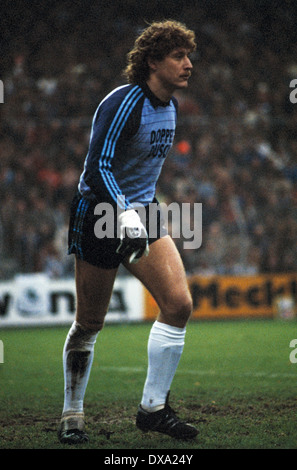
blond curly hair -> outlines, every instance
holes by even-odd
[[[195,37],[195,33],[187,28],[184,24],[173,20],[165,20],[167,21],[155,22],[145,29],[136,40],[133,49],[127,54],[127,65],[123,72],[126,78],[130,84],[138,84],[144,82],[149,78],[150,70],[148,63],[148,59],[161,60],[166,56],[174,49],[180,47],[187,49],[190,53],[196,49]]]

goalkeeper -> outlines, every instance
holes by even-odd
[[[76,318],[66,338],[63,353],[63,362],[65,386],[64,393],[64,404],[59,430],[59,438],[62,443],[80,443],[89,441],[85,428],[83,403],[93,359],[95,342],[104,323],[118,269],[121,262],[151,292],[160,309],[158,317],[152,326],[148,341],[148,368],[142,396],[136,418],[136,426],[143,431],[156,431],[181,439],[194,438],[198,432],[195,427],[180,420],[169,405],[169,390],[182,353],[187,322],[192,311],[192,303],[182,262],[175,245],[162,223],[159,211],[153,236],[150,235],[149,209],[151,204],[158,205],[155,195],[155,187],[165,158],[173,142],[177,113],[177,102],[173,95],[173,91],[187,87],[192,68],[189,54],[196,48],[194,33],[177,21],[164,21],[151,24],[140,34],[128,56],[128,62],[125,73],[129,83],[115,89],[104,98],[96,110],[92,124],[89,147],[78,186],[78,191],[72,202],[69,231],[69,253],[75,253],[75,274],[77,298]],[[115,229],[110,236],[101,236],[95,229],[98,218],[95,207],[100,203],[109,203],[114,210],[115,219],[109,221]],[[140,206],[146,208],[142,218],[138,212]]]

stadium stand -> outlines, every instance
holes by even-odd
[[[65,277],[73,275],[73,259],[65,254],[69,204],[75,190],[87,150],[91,119],[98,104],[109,90],[124,83],[121,72],[125,64],[125,56],[132,45],[136,34],[150,20],[167,17],[181,20],[196,31],[198,48],[193,58],[194,69],[188,90],[176,94],[180,105],[179,123],[174,147],[165,164],[158,186],[159,199],[165,202],[203,202],[203,244],[198,250],[180,250],[188,273],[248,274],[274,272],[297,272],[297,105],[290,102],[290,81],[297,78],[296,9],[288,2],[236,2],[234,7],[219,7],[220,2],[169,2],[156,12],[156,1],[142,9],[143,3],[130,0],[126,2],[71,2],[62,0],[58,2],[39,2],[39,9],[32,7],[21,10],[9,4],[3,11],[1,38],[0,78],[4,84],[4,103],[0,105],[0,198],[1,280],[17,273],[47,272],[50,277]],[[176,239],[177,246],[182,248],[183,239]]]

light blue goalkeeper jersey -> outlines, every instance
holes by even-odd
[[[115,204],[119,204],[121,208],[135,207],[139,203],[146,206],[154,199],[156,184],[166,157],[173,143],[176,125],[177,111],[177,101],[174,97],[167,103],[160,101],[151,91],[148,86],[145,84],[140,86],[136,85],[125,85],[117,88],[104,98],[98,107],[93,118],[89,147],[84,165],[84,169],[79,182],[79,190],[82,195]]]

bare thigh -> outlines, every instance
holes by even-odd
[[[105,316],[107,312],[113,288],[115,278],[117,273],[117,269],[103,269],[92,265],[76,257],[75,266],[76,292],[77,296],[76,321],[86,328],[96,331],[102,329],[104,322]]]
[[[160,309],[158,321],[179,327],[184,327],[188,319],[192,312],[192,301],[184,268],[180,255],[173,241],[170,236],[166,236],[150,244],[150,251],[147,257],[143,256],[137,264],[124,263],[126,268],[136,277],[140,280],[153,296],[157,303]]]

